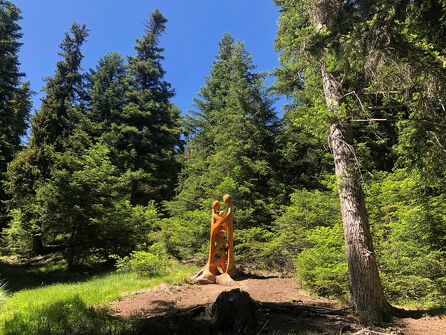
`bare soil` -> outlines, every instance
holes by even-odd
[[[400,319],[402,332],[406,335],[446,335],[446,316],[442,316],[428,317],[429,316],[418,319],[408,319],[410,318]]]
[[[239,288],[248,293],[257,304],[259,325],[257,334],[323,334],[327,335],[352,334],[439,335],[446,335],[446,317],[427,317],[419,319],[396,319],[394,323],[384,328],[364,329],[357,321],[349,309],[342,305],[337,301],[313,296],[298,287],[294,279],[270,276],[246,276],[234,282],[232,286],[186,284],[171,286],[163,284],[154,289],[131,292],[118,301],[112,302],[110,306],[117,316],[125,318],[136,315],[141,318],[148,319],[164,318],[168,316],[182,317],[188,320],[206,317],[204,306],[211,306],[221,292]]]

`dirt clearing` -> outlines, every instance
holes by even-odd
[[[364,334],[379,334],[432,335],[446,335],[446,317],[427,317],[419,319],[398,319],[386,329],[374,328],[375,333],[366,333],[351,314],[349,309],[345,309],[338,301],[313,296],[298,287],[293,278],[251,276],[235,281],[232,286],[184,284],[175,286],[161,285],[155,289],[138,291],[127,294],[119,301],[110,304],[116,315],[125,318],[136,314],[141,318],[148,319],[165,318],[171,315],[182,316],[189,320],[204,317],[199,314],[206,309],[202,306],[210,306],[217,298],[221,292],[239,288],[248,293],[256,302],[258,306],[259,322],[258,334],[323,334],[329,335],[340,334],[353,334],[360,331]]]

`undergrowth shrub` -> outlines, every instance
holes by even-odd
[[[303,251],[317,244],[315,241],[310,241],[308,235],[311,234],[312,230],[319,227],[330,227],[340,222],[339,202],[335,193],[318,191],[299,190],[291,195],[291,203],[284,211],[283,215],[278,218],[275,223],[276,227],[274,240],[279,246],[278,250],[282,255],[283,262],[282,267],[291,272],[295,267],[295,258]]]
[[[296,271],[296,278],[302,287],[312,292],[322,296],[333,296],[344,299],[348,291],[348,269],[346,261],[342,227],[339,223],[332,227],[319,227],[312,230],[307,236],[310,247],[299,253],[295,261]]]
[[[174,262],[164,249],[162,245],[158,244],[154,244],[145,251],[133,251],[129,256],[122,258],[118,258],[117,263],[117,268],[122,271],[136,272],[140,276],[154,277],[168,274],[172,269]]]
[[[236,260],[237,264],[247,267],[254,267],[258,269],[274,271],[284,271],[283,267],[287,261],[281,251],[282,246],[276,238],[274,232],[258,227],[254,227],[249,229],[237,230],[234,236],[234,245]]]
[[[369,185],[367,199],[373,236],[383,284],[386,293],[392,302],[399,304],[417,305],[424,308],[446,307],[446,198],[443,191],[424,186],[418,175],[404,170],[397,170],[392,173],[376,173],[374,181]]]
[[[178,259],[187,259],[197,257],[204,257],[207,253],[207,249],[209,241],[210,227],[210,211],[195,210],[193,211],[184,211],[180,216],[176,216],[164,219],[159,222],[160,227],[157,240],[161,241],[169,254]]]

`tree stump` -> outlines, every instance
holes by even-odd
[[[254,301],[247,292],[245,292],[239,289],[233,289],[233,290],[222,292],[217,298],[212,307],[212,315],[215,322],[216,330],[223,333],[232,334],[255,334],[257,328],[256,305]]]

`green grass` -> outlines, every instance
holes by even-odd
[[[0,334],[18,334],[25,332],[29,334],[62,334],[67,333],[67,329],[73,322],[67,319],[72,318],[76,319],[79,326],[79,319],[91,321],[95,318],[85,316],[96,312],[90,307],[106,302],[119,299],[123,293],[140,289],[153,287],[163,283],[175,283],[180,282],[188,278],[195,268],[191,266],[177,266],[176,271],[163,277],[147,278],[139,277],[134,273],[120,273],[116,272],[94,277],[82,282],[55,284],[37,288],[21,290],[9,296],[0,307]],[[57,331],[54,324],[60,324],[64,329]],[[94,315],[105,320],[106,316]],[[70,328],[70,332],[74,334],[75,330]],[[68,315],[71,313],[76,315]]]

